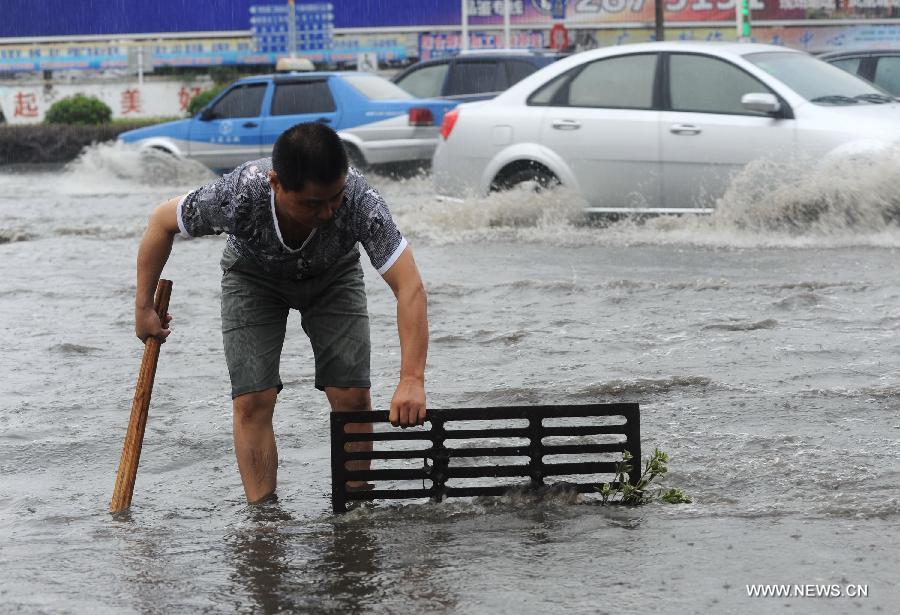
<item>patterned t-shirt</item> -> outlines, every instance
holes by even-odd
[[[274,196],[267,174],[272,168],[271,157],[245,163],[219,179],[188,194],[179,202],[177,212],[179,228],[185,238],[227,232],[229,246],[239,255],[250,259],[264,271],[275,277],[289,279],[309,278],[323,273],[341,257],[355,248],[358,241],[364,247],[374,268],[382,275],[391,267],[407,246],[407,242],[397,228],[383,199],[359,172],[351,167],[348,172],[343,204],[326,224],[314,229],[300,248],[294,249],[284,243],[275,212]]]

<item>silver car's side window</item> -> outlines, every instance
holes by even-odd
[[[261,107],[267,84],[261,83],[234,87],[219,100],[211,110],[209,119],[223,119],[249,117],[258,117],[261,112]]]
[[[750,93],[771,93],[770,89],[757,79],[738,67],[720,59],[694,54],[672,54],[670,57],[669,76],[671,107],[673,111],[697,112],[748,115],[767,115],[748,110],[742,106],[741,100],[744,95]]]
[[[563,94],[567,94],[567,86],[571,78],[572,70],[555,78],[532,94],[528,100],[529,105],[545,106],[555,104],[563,104]]]
[[[533,94],[528,104],[579,107],[639,109],[652,109],[654,85],[657,60],[657,54],[635,54],[592,62],[558,77]]]
[[[609,107],[616,108],[649,109],[653,108],[653,89],[657,57],[654,53],[626,56],[590,63],[573,79],[569,87],[568,105],[580,107]]]
[[[900,96],[900,56],[886,56],[878,59],[874,76],[875,83],[885,89],[892,94],[896,96]]]
[[[396,83],[399,86],[414,96],[422,98],[443,96],[442,89],[449,67],[448,63],[435,64],[437,65],[426,66],[410,73]]]

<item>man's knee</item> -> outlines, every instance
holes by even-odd
[[[333,411],[348,411],[371,410],[371,405],[370,394],[368,388],[350,388],[326,387],[325,392]]]
[[[233,410],[235,422],[242,424],[264,423],[271,422],[277,397],[277,389],[272,388],[262,391],[252,392],[233,398]]]

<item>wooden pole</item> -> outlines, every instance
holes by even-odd
[[[161,343],[157,337],[149,337],[145,342],[145,348],[135,389],[130,418],[125,437],[114,489],[109,510],[112,513],[121,513],[130,507],[139,461]],[[154,307],[162,323],[167,313],[172,285],[170,280],[160,279],[155,296]]]

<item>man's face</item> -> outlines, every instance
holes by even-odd
[[[305,228],[315,228],[327,223],[342,205],[346,187],[346,175],[343,175],[334,182],[329,184],[320,184],[309,181],[301,190],[293,191],[288,191],[283,188],[275,172],[270,172],[270,182],[275,192],[276,209],[293,222]]]

